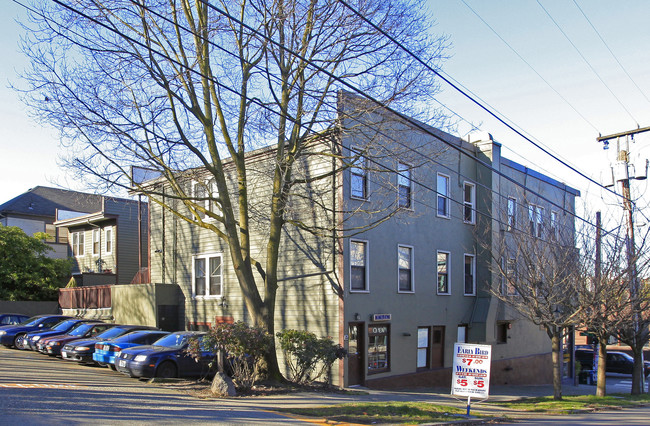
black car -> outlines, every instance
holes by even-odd
[[[205,350],[201,352],[201,361],[196,361],[191,355],[187,353],[188,341],[190,337],[197,337],[201,339],[205,332],[183,331],[169,334],[150,345],[133,347],[122,350],[115,360],[115,365],[117,370],[132,377],[200,377],[208,374],[212,371],[210,364],[215,358],[215,353]]]
[[[0,315],[0,326],[11,325],[16,325],[30,318],[28,315],[9,313],[4,313]]]
[[[37,343],[43,338],[58,335],[64,335],[80,325],[91,320],[79,319],[73,319],[64,320],[58,323],[48,330],[45,330],[30,332],[24,335],[22,345],[24,349],[37,350]]]
[[[155,327],[136,325],[117,325],[109,329],[88,339],[73,340],[66,344],[61,350],[60,354],[63,359],[71,361],[76,361],[82,363],[96,363],[93,359],[93,355],[95,348],[95,344],[99,341],[107,341],[123,335],[130,332],[140,330],[156,330]]]
[[[632,374],[634,361],[633,357],[623,352],[613,351],[608,351],[606,361],[606,373]],[[582,370],[595,370],[593,363],[594,357],[594,353],[592,350],[584,349],[577,349],[575,352],[576,358],[576,362],[580,362]],[[650,361],[644,361],[644,375],[647,377],[650,373]]]
[[[32,317],[17,325],[6,325],[0,327],[0,344],[9,347],[13,346],[22,349],[21,342],[22,344],[23,337],[26,333],[41,330],[45,330],[50,328],[64,319],[69,319],[69,316],[59,315],[37,315],[39,316]]]

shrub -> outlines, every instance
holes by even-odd
[[[323,377],[337,359],[341,359],[346,356],[346,352],[344,348],[339,345],[334,343],[329,337],[325,338],[319,338],[313,333],[307,331],[297,330],[284,330],[277,333],[280,345],[283,351],[289,368],[290,380],[297,383],[309,383]]]
[[[262,361],[266,353],[270,350],[272,343],[271,336],[261,328],[249,326],[239,321],[231,324],[223,323],[212,327],[205,336],[201,344],[205,349],[216,352],[224,351],[227,364],[231,369],[233,380],[239,390],[250,390],[259,377],[261,372]],[[189,352],[197,357],[199,349],[198,340],[190,343]]]

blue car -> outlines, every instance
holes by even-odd
[[[50,330],[45,330],[30,332],[24,335],[22,345],[24,349],[30,349],[36,351],[37,349],[37,344],[42,338],[67,334],[80,325],[91,320],[82,319],[78,319],[67,319],[62,321],[55,325]]]
[[[110,368],[115,369],[115,359],[120,353],[123,350],[131,347],[151,344],[168,334],[170,332],[155,330],[141,330],[128,333],[112,340],[100,341],[95,344],[95,350],[93,354],[93,360],[99,363],[107,364]]]
[[[133,331],[142,330],[158,330],[154,327],[135,325],[115,325],[105,331],[90,338],[75,340],[69,342],[64,345],[60,352],[62,359],[69,361],[74,361],[82,363],[96,363],[92,358],[95,348],[95,344],[100,341],[111,340]]]
[[[0,327],[0,344],[9,347],[15,347],[19,349],[25,349],[22,345],[23,340],[23,336],[27,333],[35,331],[48,329],[65,319],[69,319],[72,317],[61,315],[38,315],[16,325],[8,325]]]
[[[30,318],[28,315],[9,313],[0,314],[0,326],[11,325],[17,325]]]
[[[118,371],[132,377],[162,377],[166,378],[181,377],[201,377],[214,371],[211,365],[217,354],[209,351],[202,351],[201,358],[198,362],[186,352],[189,337],[195,337],[202,338],[205,332],[183,331],[169,334],[148,346],[138,346],[120,351],[120,356],[115,358],[115,366]]]

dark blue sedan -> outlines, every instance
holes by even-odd
[[[210,364],[215,358],[215,354],[209,351],[202,351],[201,358],[198,362],[186,352],[189,337],[201,337],[206,333],[189,331],[171,333],[148,346],[138,346],[122,350],[119,356],[115,358],[115,365],[117,370],[132,377],[163,377],[167,378],[178,377],[200,377],[206,375],[212,371]]]
[[[50,330],[45,330],[30,332],[24,336],[22,345],[24,349],[37,350],[37,344],[42,338],[67,334],[80,325],[91,320],[79,319],[73,318],[75,319],[67,319],[62,321],[55,325]]]
[[[0,326],[9,325],[17,325],[30,318],[28,315],[19,314],[11,313],[4,313],[0,315]]]
[[[0,344],[9,347],[13,346],[23,350],[22,344],[23,337],[26,333],[41,330],[45,330],[50,328],[64,319],[70,319],[70,317],[62,315],[40,315],[31,318],[17,325],[8,325],[0,327]]]

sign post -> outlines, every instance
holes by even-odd
[[[463,396],[467,396],[467,417],[470,413],[471,397],[487,399],[489,394],[489,383],[491,359],[491,345],[485,345],[462,343],[455,343],[454,348],[453,367],[453,371],[451,391],[452,395]]]

